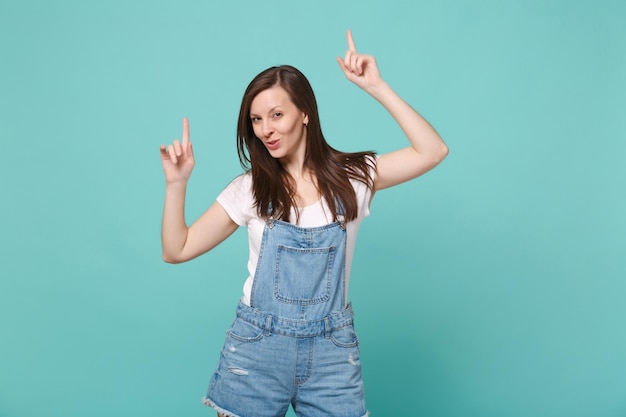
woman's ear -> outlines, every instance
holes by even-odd
[[[304,125],[307,126],[308,126],[309,122],[309,118],[308,115],[305,115],[303,121]]]

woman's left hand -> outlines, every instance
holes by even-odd
[[[347,79],[368,93],[386,109],[396,121],[408,139],[410,146],[380,156],[376,163],[376,175],[374,181],[374,189],[379,190],[393,186],[417,177],[432,169],[444,159],[448,153],[447,147],[439,135],[428,122],[407,103],[381,78],[375,57],[358,53],[350,31],[348,29],[347,34],[348,49],[343,59],[336,58]]]
[[[351,31],[348,29],[347,34],[348,49],[344,58],[337,57],[337,61],[347,79],[366,91],[376,87],[384,83],[380,74],[375,58],[371,55],[361,54],[357,52],[355,44],[353,40]]]

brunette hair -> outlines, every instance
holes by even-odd
[[[287,93],[294,105],[308,116],[306,141],[305,166],[314,173],[320,195],[325,198],[335,220],[337,219],[338,203],[343,206],[346,222],[355,219],[358,214],[358,206],[355,192],[349,180],[358,180],[373,189],[372,169],[374,169],[373,152],[344,153],[332,148],[324,138],[321,128],[316,100],[311,85],[303,74],[293,66],[283,65],[269,68],[257,75],[248,86],[243,96],[239,116],[237,130],[237,146],[240,163],[245,170],[251,172],[254,196],[258,215],[289,221],[291,207],[297,207],[295,199],[295,185],[293,179],[282,166],[279,161],[271,156],[262,142],[254,133],[250,116],[251,103],[260,92],[276,86],[282,87]]]

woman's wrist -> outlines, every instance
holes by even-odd
[[[184,180],[168,181],[166,179],[166,193],[171,194],[178,194],[180,193],[185,194],[187,186],[188,180]]]

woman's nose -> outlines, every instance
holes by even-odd
[[[273,134],[274,130],[273,126],[272,126],[271,122],[267,121],[264,121],[263,123],[262,132],[265,137],[268,138]]]

